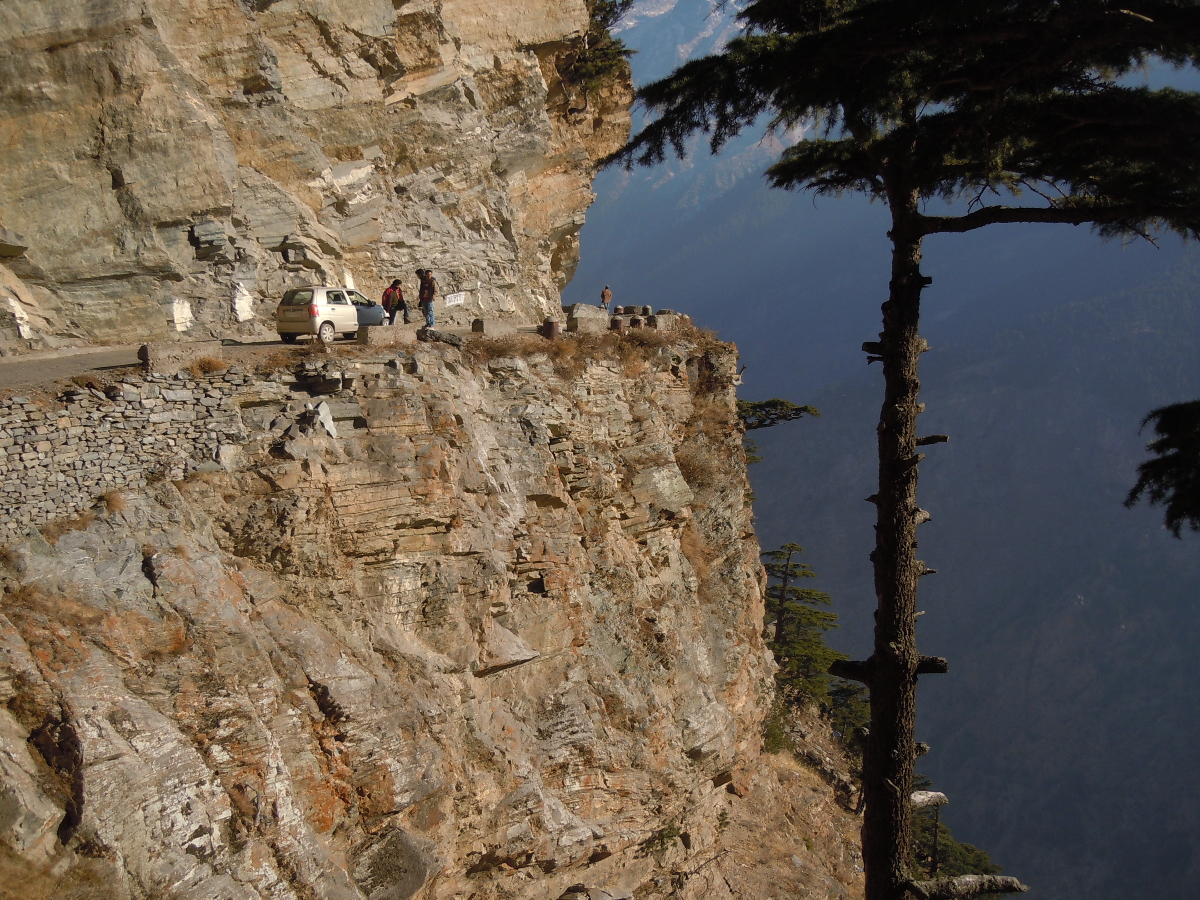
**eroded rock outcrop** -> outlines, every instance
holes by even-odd
[[[851,815],[838,806],[836,786],[795,762],[761,755],[760,729],[770,694],[771,662],[761,639],[762,585],[734,407],[734,350],[698,335],[544,342],[539,338],[403,346],[399,356],[310,361],[292,370],[222,381],[213,409],[234,411],[237,428],[222,414],[222,460],[179,462],[164,460],[166,476],[105,496],[88,517],[30,533],[7,548],[0,649],[0,875],[50,887],[27,896],[142,898],[489,898],[806,896],[844,898],[860,894]],[[183,372],[176,387],[128,377],[106,402],[116,411],[141,409],[141,391],[209,396]]]
[[[442,321],[488,313],[540,321],[573,271],[594,161],[621,144],[628,132],[629,84],[619,79],[584,93],[562,66],[588,26],[583,0],[518,0],[498,4],[469,0],[126,0],[40,0],[0,6],[0,225],[24,237],[0,263],[0,345],[13,349],[64,339],[133,340],[251,335],[272,329],[271,314],[284,287],[298,283],[349,282],[374,295],[394,276],[414,289],[413,268],[423,264],[435,267],[444,294],[464,294]]]
[[[821,775],[759,751],[773,668],[761,639],[762,583],[734,408],[734,350],[701,336],[559,340],[547,356],[541,338],[402,346],[400,355],[311,360],[276,374],[138,379],[131,374],[103,400],[113,426],[150,400],[211,404],[221,428],[219,460],[162,460],[162,476],[106,494],[88,515],[22,538],[7,548],[0,645],[0,884],[18,875],[48,895],[117,898],[557,898],[576,895],[722,899],[737,895],[855,896],[860,890],[852,822]],[[143,432],[147,441],[179,444],[192,420],[178,433]]]

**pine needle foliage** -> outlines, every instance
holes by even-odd
[[[909,209],[913,233],[961,232],[1000,222],[1093,222],[1103,231],[1145,233],[1158,226],[1194,236],[1200,213],[1200,97],[1191,92],[1131,86],[1121,80],[1157,59],[1181,65],[1194,59],[1200,46],[1200,4],[1194,0],[1120,0],[981,0],[757,0],[738,14],[746,33],[719,54],[689,62],[665,78],[639,89],[637,98],[656,118],[611,158],[628,166],[661,162],[669,151],[683,156],[689,135],[705,133],[714,152],[765,114],[774,128],[808,130],[768,172],[772,185],[835,194],[853,190]],[[969,198],[970,211],[958,216],[927,216],[915,210],[918,200]],[[1031,200],[1030,204],[987,203],[988,199]]]
[[[1185,524],[1193,531],[1200,531],[1200,400],[1157,408],[1142,421],[1142,428],[1153,422],[1156,438],[1146,448],[1156,456],[1138,466],[1138,480],[1125,501],[1126,507],[1132,507],[1143,494],[1152,505],[1163,505],[1165,523],[1178,539]]]
[[[797,420],[805,415],[820,416],[819,410],[809,405],[800,405],[777,397],[764,401],[737,400],[737,413],[744,431],[748,431],[771,427],[783,422]],[[758,446],[753,440],[743,439],[743,446],[746,453],[746,463],[749,465],[761,462],[763,458],[758,453]]]
[[[776,678],[782,688],[819,703],[828,703],[830,676],[826,673],[833,660],[846,658],[827,645],[824,638],[825,631],[838,627],[836,614],[826,609],[832,601],[829,594],[800,586],[804,580],[816,577],[809,566],[795,560],[804,549],[795,543],[787,543],[778,549],[763,554],[769,581],[766,593],[766,610],[769,644],[779,666]]]
[[[763,401],[737,400],[737,413],[746,431],[772,427],[783,422],[796,420],[805,415],[820,416],[819,410],[809,405],[800,405],[778,398]]]
[[[832,600],[827,593],[802,586],[804,580],[816,577],[810,567],[797,559],[804,549],[795,543],[788,543],[763,555],[768,579],[765,608],[764,633],[777,664],[776,680],[782,705],[818,705],[840,739],[851,748],[855,731],[868,721],[867,693],[862,686],[827,674],[834,660],[845,660],[846,656],[827,645],[825,633],[838,627],[838,615],[828,609]],[[771,728],[780,729],[782,708],[772,712],[778,722],[768,721],[766,735],[769,747],[779,745]]]
[[[589,5],[589,26],[580,48],[569,66],[568,75],[571,81],[580,85],[587,94],[628,71],[628,61],[634,52],[626,46],[622,40],[614,36],[611,31],[633,6],[634,0],[594,0]]]

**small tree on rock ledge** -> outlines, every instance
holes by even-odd
[[[923,239],[929,234],[965,232],[996,223],[1090,223],[1105,233],[1147,233],[1162,226],[1193,237],[1200,217],[1200,98],[1190,93],[1127,86],[1119,79],[1153,59],[1190,63],[1200,48],[1200,0],[846,0],[754,0],[738,15],[746,30],[721,53],[688,63],[637,93],[656,118],[612,158],[627,165],[660,163],[669,149],[682,156],[689,135],[708,132],[712,151],[768,113],[774,126],[817,125],[815,137],[795,143],[767,173],[774,186],[828,193],[859,191],[887,204],[891,215],[892,275],[879,340],[863,344],[869,361],[882,361],[886,393],[877,430],[879,461],[874,569],[877,598],[874,651],[866,661],[836,665],[834,672],[870,686],[871,723],[864,749],[864,822],[862,834],[867,900],[897,900],[909,893],[922,898],[960,898],[1025,889],[1016,879],[988,874],[920,881],[909,869],[916,688],[918,675],[946,671],[945,660],[921,656],[915,643],[918,579],[931,571],[916,556],[916,529],[930,515],[917,505],[918,446],[946,440],[940,435],[917,437],[918,359],[929,348],[918,332],[921,292],[931,281],[920,272]],[[931,216],[925,204],[939,200],[967,202]]]

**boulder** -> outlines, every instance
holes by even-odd
[[[670,330],[677,327],[681,324],[682,317],[678,315],[660,311],[658,314],[647,317],[645,321],[647,327],[660,330]]]
[[[417,330],[416,335],[417,339],[422,342],[440,342],[448,344],[455,347],[462,347],[464,342],[463,338],[456,335],[426,327]]]
[[[29,247],[29,243],[23,235],[0,226],[0,257],[7,258],[21,257]]]
[[[511,320],[489,319],[477,318],[472,321],[472,333],[493,336],[506,335],[515,333],[517,329],[515,322]]]
[[[572,318],[585,319],[593,319],[603,321],[607,319],[609,315],[606,311],[599,307],[594,305],[581,303],[576,303],[563,308],[564,314],[568,321]]]
[[[602,333],[608,330],[608,318],[606,314],[599,317],[588,316],[584,317],[573,316],[567,319],[566,330],[570,332],[587,333]]]

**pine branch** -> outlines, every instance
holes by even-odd
[[[746,431],[772,427],[783,422],[796,420],[805,415],[820,417],[819,410],[809,405],[800,405],[778,398],[763,401],[753,401],[737,400],[737,413]]]
[[[871,661],[836,660],[829,666],[828,673],[836,677],[860,682],[869,687],[871,674]]]
[[[1133,207],[1099,207],[1082,205],[1067,207],[1018,207],[998,206],[986,207],[963,216],[932,216],[918,215],[915,219],[917,228],[922,235],[942,233],[964,233],[994,224],[1027,223],[1098,224],[1140,220],[1146,218],[1146,210]]]
[[[948,674],[948,663],[946,659],[942,657],[921,656],[916,669],[916,674]]]

